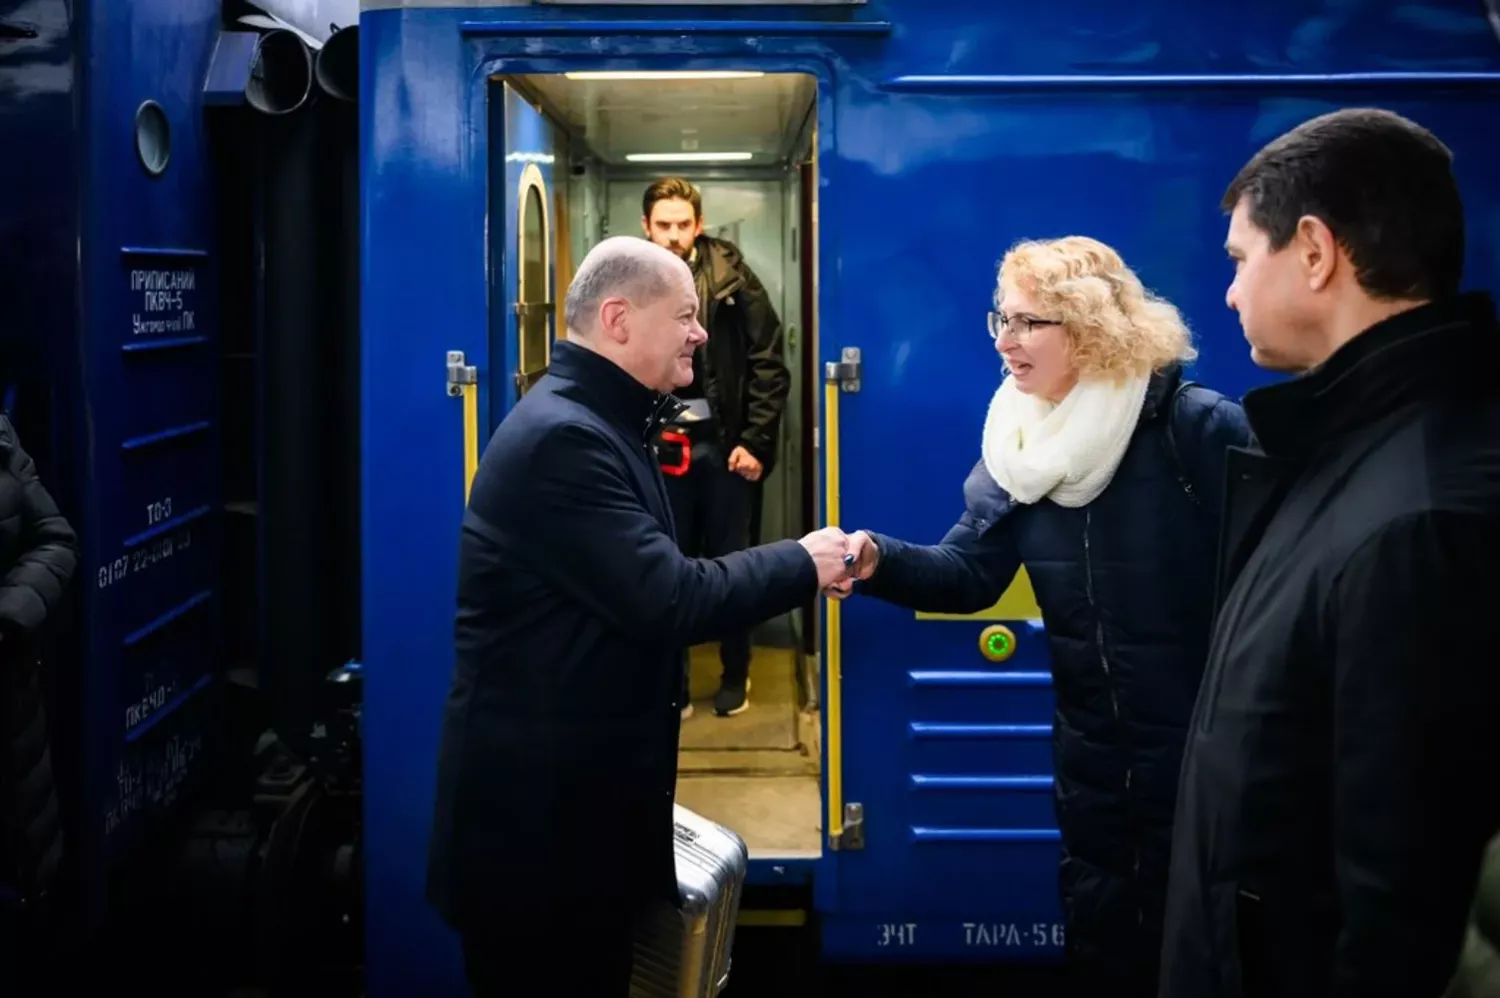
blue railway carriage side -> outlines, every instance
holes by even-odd
[[[220,819],[273,812],[276,791],[304,783],[305,770],[249,800],[257,737],[269,727],[304,753],[316,713],[328,717],[326,677],[358,654],[340,640],[353,630],[348,580],[357,577],[353,360],[340,337],[354,325],[336,290],[355,296],[356,274],[325,275],[346,260],[339,194],[358,185],[342,175],[341,137],[353,167],[353,106],[336,98],[348,66],[316,60],[292,31],[254,32],[239,21],[243,7],[219,0],[0,0],[0,397],[47,486],[79,535],[81,555],[65,617],[53,628],[46,661],[67,858],[80,890],[85,929],[111,928],[109,916],[175,890],[171,910],[205,878],[161,872],[177,864],[220,877],[227,847],[209,864],[194,859],[194,845],[232,843],[244,874],[259,828]]]
[[[80,536],[81,559],[73,584],[72,622],[59,622],[48,668],[59,684],[56,732],[71,856],[76,858],[88,912],[96,916],[104,903],[106,872],[192,788],[207,757],[213,726],[205,707],[219,657],[217,616],[220,597],[219,299],[213,189],[201,99],[202,77],[220,28],[219,0],[173,0],[169,3],[38,0],[0,5],[0,274],[7,306],[1,325],[6,402],[44,479]]]
[[[672,7],[364,0],[361,21],[363,524],[369,994],[462,993],[457,946],[422,899],[439,725],[449,681],[456,526],[464,503],[464,470],[517,393],[516,204],[530,163],[549,185],[563,168],[516,119],[551,113],[541,104],[496,112],[496,75],[706,70],[809,74],[815,81],[813,277],[807,287],[808,476],[818,492],[812,518],[935,541],[954,520],[999,370],[983,325],[999,256],[1015,239],[1085,232],[1115,245],[1149,285],[1182,307],[1202,350],[1193,377],[1235,395],[1261,381],[1223,296],[1232,270],[1220,252],[1226,224],[1217,202],[1236,169],[1264,142],[1299,121],[1343,105],[1380,105],[1415,117],[1450,143],[1469,209],[1468,285],[1500,288],[1500,168],[1489,138],[1500,77],[1500,43],[1478,3],[1348,4],[1324,7],[1274,0],[1239,9],[1170,0],[995,5],[985,0],[698,4]],[[1057,960],[1062,950],[1050,764],[1051,685],[1044,633],[1024,577],[995,608],[963,618],[923,617],[866,599],[818,609],[819,836],[810,856],[752,855],[752,880],[809,885],[826,960],[1008,963]],[[465,377],[449,392],[441,379],[454,351],[477,382],[479,426],[464,433]],[[546,245],[551,302],[561,300],[568,264],[561,235]],[[385,474],[392,455],[422,454],[423,474]]]

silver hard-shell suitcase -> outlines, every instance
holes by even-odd
[[[748,864],[748,847],[738,834],[679,805],[674,805],[674,842],[677,874],[684,905],[680,911],[664,903],[653,910],[636,934],[631,998],[713,998],[727,985],[735,926]]]

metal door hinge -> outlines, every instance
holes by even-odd
[[[477,384],[477,368],[466,364],[466,357],[464,351],[448,351],[446,355],[447,385],[447,395],[456,396],[462,394],[462,385]]]
[[[863,804],[856,802],[849,802],[844,805],[844,823],[842,833],[832,837],[831,845],[834,850],[841,851],[862,850],[864,843],[863,827],[864,817]]]
[[[547,366],[536,370],[528,372],[517,371],[512,375],[518,398],[526,394],[547,372]]]
[[[861,350],[857,347],[845,347],[841,353],[841,361],[825,363],[825,381],[840,384],[840,390],[846,392],[859,392],[861,383]]]

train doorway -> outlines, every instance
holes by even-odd
[[[777,348],[788,375],[769,472],[753,487],[750,514],[751,543],[798,537],[819,526],[815,394],[820,387],[816,341],[816,176],[817,82],[811,75],[717,70],[693,72],[576,72],[492,77],[489,99],[491,134],[497,138],[491,159],[492,377],[488,407],[492,426],[545,370],[552,341],[567,334],[561,303],[577,261],[604,237],[627,234],[644,237],[643,200],[647,187],[662,177],[682,177],[701,194],[703,234],[731,244],[760,283],[780,325]],[[766,623],[752,633],[748,708],[732,714],[714,709],[721,678],[720,648],[716,643],[691,649],[691,709],[682,722],[678,802],[741,833],[750,848],[752,867],[816,860],[823,852],[817,603],[808,606]]]

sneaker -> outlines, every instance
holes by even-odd
[[[725,682],[714,696],[714,708],[717,715],[722,717],[733,716],[741,713],[749,707],[748,694],[751,682],[747,679],[741,684]]]
[[[684,705],[681,710],[681,720],[685,721],[693,716],[694,712],[694,708],[693,704],[689,702]]]

